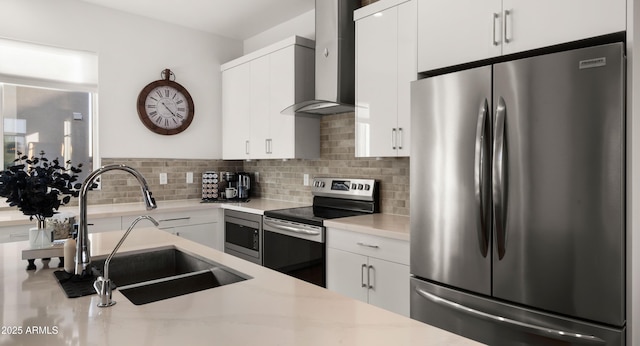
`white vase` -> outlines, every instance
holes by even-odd
[[[34,249],[37,248],[43,248],[51,246],[52,242],[53,230],[47,227],[45,220],[38,220],[38,227],[30,228],[29,233],[29,240],[30,248]]]

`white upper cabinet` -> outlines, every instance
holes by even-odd
[[[290,105],[314,98],[314,58],[313,41],[298,37],[293,37],[222,65],[223,102],[223,159],[273,159],[318,158],[320,149],[319,126],[320,118],[303,116],[281,115],[281,111]]]
[[[356,23],[356,157],[367,157],[409,156],[410,130],[410,82],[417,78],[417,25],[416,0],[382,0],[355,11],[354,16]]]
[[[418,0],[418,71],[426,71],[434,69],[497,56],[501,54],[500,35],[500,16],[502,4],[502,0]]]
[[[626,0],[428,0],[418,0],[418,71],[422,72],[499,56],[622,31],[626,30]]]
[[[506,33],[503,48],[503,54],[513,53],[597,36],[626,30],[626,0],[539,0],[535,1],[513,0],[503,0],[503,12],[505,29],[502,31]]]
[[[250,134],[248,125],[251,111],[250,103],[248,101],[249,92],[251,77],[251,71],[250,64],[242,64],[223,71],[222,76],[222,119],[223,127],[222,136],[223,158],[248,159],[250,138]]]

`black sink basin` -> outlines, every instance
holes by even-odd
[[[140,305],[221,286],[246,280],[250,277],[210,260],[184,252],[173,247],[117,254],[112,258],[109,268],[109,278],[128,299],[136,305]],[[105,260],[94,260],[93,264],[102,275]]]
[[[168,247],[141,252],[136,252],[117,254],[113,257],[110,263],[109,273],[109,277],[116,285],[121,286],[173,276],[208,269],[217,264],[201,258],[191,255],[172,247]],[[101,274],[103,270],[105,259],[92,262]]]
[[[233,283],[246,280],[245,278],[217,267],[210,270],[192,273],[176,276],[136,285],[127,286],[120,289],[121,293],[136,305],[140,305],[200,291]]]

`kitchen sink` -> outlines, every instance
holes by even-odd
[[[117,254],[111,259],[109,270],[109,277],[126,298],[136,305],[140,305],[208,289],[246,280],[251,277],[215,262],[180,250],[173,247],[167,247],[148,250]],[[102,275],[105,259],[93,261],[93,265]]]
[[[218,267],[214,267],[209,270],[191,273],[167,278],[141,284],[136,284],[120,288],[121,293],[136,305],[141,305],[178,296],[196,292],[233,283],[246,280],[245,278]]]

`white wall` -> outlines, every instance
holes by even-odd
[[[220,65],[242,54],[242,42],[141,17],[74,0],[0,0],[0,37],[56,46],[97,52],[99,57],[99,149],[101,157],[150,158],[185,158],[216,159],[221,158],[221,84]],[[146,129],[138,117],[136,107],[137,96],[142,88],[149,83],[160,78],[160,72],[165,68],[169,68],[176,74],[176,81],[186,87],[194,98],[195,116],[190,127],[180,134],[169,136],[157,135]]]
[[[244,45],[243,54],[247,54],[269,45],[280,41],[288,37],[296,35],[310,39],[315,41],[315,10],[311,10],[286,22],[282,23],[259,34],[249,38],[244,41]]]

